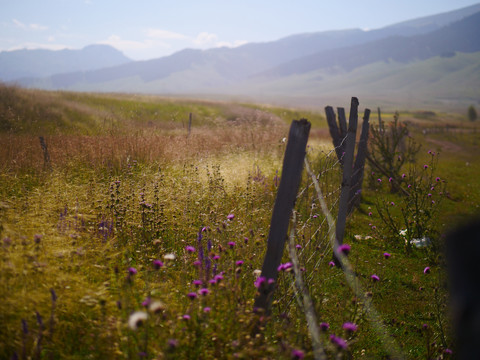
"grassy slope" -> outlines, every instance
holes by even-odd
[[[41,346],[44,357],[81,358],[91,355],[101,358],[134,358],[146,346],[150,353],[172,358],[228,356],[289,358],[293,349],[311,350],[303,312],[296,304],[289,274],[281,275],[272,319],[258,337],[251,337],[254,270],[261,265],[275,191],[275,170],[280,168],[283,146],[279,140],[285,135],[285,126],[264,120],[265,112],[240,112],[243,107],[139,97],[20,91],[20,97],[30,99],[27,108],[49,109],[56,105],[66,126],[55,128],[58,137],[47,137],[52,155],[53,171],[43,171],[36,137],[39,127],[25,127],[7,135],[12,144],[18,142],[32,151],[16,158],[24,166],[4,165],[1,175],[1,237],[12,240],[1,245],[0,333],[1,357],[10,357],[13,350],[34,355],[40,332],[35,310],[41,315],[45,324]],[[422,251],[407,257],[402,250],[377,239],[356,240],[354,235],[370,235],[367,201],[349,222],[346,239],[352,246],[351,260],[366,291],[372,291],[374,303],[388,328],[410,359],[425,357],[425,335],[421,330],[424,323],[429,324],[439,345],[441,341],[433,295],[444,275],[442,269],[432,265],[432,273],[426,277],[421,270],[429,263]],[[298,201],[300,256],[320,320],[330,322],[330,333],[346,336],[341,327],[344,321],[354,321],[361,327],[349,340],[352,357],[378,357],[384,350],[339,270],[328,267],[329,251],[324,239],[328,231],[318,210],[311,207],[311,190],[306,190]],[[478,140],[473,132],[429,134],[422,140],[421,129],[441,121],[442,115],[427,120],[419,119],[415,136],[427,145],[442,146],[439,175],[448,180],[452,201],[445,201],[440,215],[444,224],[461,209],[465,215],[477,211],[480,197],[479,188]],[[339,179],[334,160],[319,154],[317,144],[328,141],[324,121],[318,115],[283,109],[269,109],[287,122],[292,117],[315,118],[310,155],[317,171],[323,170],[322,187],[332,208],[338,193]],[[191,280],[204,277],[192,263],[198,256],[197,231],[204,226],[209,226],[203,245],[211,239],[214,253],[220,255],[217,271],[225,271],[223,283],[208,287],[213,293],[192,302],[185,294],[195,290]],[[127,328],[130,311],[143,309],[141,303],[147,295],[164,302],[167,310],[160,317],[152,315],[148,327],[135,332]],[[187,142],[179,117],[191,111],[203,121]],[[95,124],[95,136],[71,136],[76,122],[82,123],[83,117]],[[153,149],[152,138],[166,143],[162,159]],[[58,297],[51,326],[50,288],[54,288]],[[9,152],[2,152],[2,163],[7,164],[19,149],[12,145]],[[159,271],[152,270],[152,259],[163,259],[166,265]],[[162,256],[173,251],[177,256],[176,261],[166,262]],[[100,114],[108,113],[115,126],[103,123]],[[21,318],[27,321],[29,331],[22,336]],[[197,252],[190,255],[185,249],[186,245],[196,246]],[[131,265],[139,271],[132,279],[127,270]],[[380,275],[380,283],[370,282],[370,274]],[[168,346],[169,338],[179,340],[179,347]],[[40,165],[30,162],[28,154],[34,154]],[[99,152],[105,148],[116,152],[115,156]],[[217,127],[212,137],[202,130]],[[228,241],[236,241],[235,250],[229,250]],[[33,240],[35,234],[43,235],[38,245]],[[388,250],[393,256],[387,260],[381,255]],[[235,214],[234,222],[225,220],[229,213]],[[238,260],[245,260],[237,271],[234,262]],[[182,314],[189,314],[192,321],[181,320]],[[209,314],[202,311],[206,305],[212,308]],[[184,156],[175,156],[176,151],[185,152]],[[104,161],[110,156],[118,162]],[[447,333],[447,347],[452,345]],[[81,126],[76,131],[86,134]],[[443,309],[439,314],[445,322]]]

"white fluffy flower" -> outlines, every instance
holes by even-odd
[[[130,315],[128,322],[129,327],[133,330],[137,330],[137,328],[143,324],[148,318],[148,314],[146,312],[142,311],[136,311]]]

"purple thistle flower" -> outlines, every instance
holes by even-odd
[[[406,174],[404,172],[402,175],[402,179],[406,178]]]
[[[374,274],[372,275],[371,276],[372,281],[376,282],[379,281],[380,281],[379,275],[378,277],[376,274]]]
[[[200,295],[205,296],[209,294],[210,292],[210,290],[206,288],[203,288],[198,291]]]
[[[211,258],[214,260],[219,260],[220,258],[220,256],[219,255],[215,255]]]
[[[332,261],[330,261],[329,264],[330,267],[334,267],[335,265],[336,264]]]
[[[187,321],[191,319],[190,315],[186,314],[182,316],[182,318]]]
[[[202,280],[195,280],[191,283],[194,285],[198,287],[203,284]]]
[[[217,284],[217,280],[213,279],[211,279],[210,278],[209,283],[213,285]]]
[[[236,266],[241,266],[245,263],[244,262],[243,260],[239,260],[237,261],[236,262]]]
[[[444,350],[444,353],[449,355],[453,354],[453,351],[451,349],[447,348]]]
[[[197,260],[193,262],[193,265],[196,266],[201,266],[201,264],[202,264],[200,260]]]
[[[203,310],[205,313],[209,313],[211,310],[211,308],[209,307],[204,307]]]
[[[383,182],[382,181],[382,179],[378,178],[377,181],[379,183]]]
[[[347,256],[349,253],[351,249],[351,246],[348,244],[343,244],[338,247],[338,251],[342,253],[343,255]]]
[[[323,322],[318,326],[320,326],[320,330],[323,331],[327,331],[329,328],[329,324],[327,322]]]
[[[393,201],[389,204],[392,206],[395,206],[395,203]]]
[[[129,267],[128,270],[129,274],[132,275],[132,276],[137,274],[137,272],[136,268],[132,267]]]
[[[288,262],[287,263],[281,264],[278,266],[277,271],[285,271],[293,267],[292,263]]]
[[[272,278],[269,278],[267,282],[269,285],[276,283],[274,282],[276,281]]]
[[[170,348],[175,348],[177,347],[179,343],[178,340],[174,339],[169,339],[168,342],[167,342]]]
[[[227,217],[228,220],[233,220],[235,216],[233,213],[231,215],[230,213]]]
[[[195,252],[195,247],[191,246],[186,246],[186,251],[191,253]]]
[[[390,184],[392,181],[393,183],[393,178],[391,176],[389,179]]]
[[[424,165],[423,166],[424,169],[428,169],[428,165],[426,164]]]
[[[340,349],[345,350],[347,347],[347,343],[344,339],[333,334],[331,334],[330,337],[330,341]]]
[[[302,249],[302,246],[299,244],[298,243],[295,247],[297,248],[295,249]]]
[[[148,307],[151,302],[151,298],[149,297],[148,297],[142,302],[142,306],[147,307]]]
[[[159,270],[164,265],[162,261],[158,260],[153,260],[153,265],[156,270]]]
[[[266,281],[266,278],[262,276],[259,277],[255,280],[254,284],[256,288],[260,288]]]
[[[305,355],[304,355],[303,351],[297,349],[293,349],[291,353],[292,359],[303,359]]]
[[[370,212],[369,211],[368,216],[372,216],[373,214],[374,213]]]
[[[195,292],[191,292],[186,295],[192,300],[196,299],[197,298],[197,294]]]
[[[353,332],[357,331],[358,327],[357,325],[351,322],[345,322],[342,327],[344,327],[342,328],[348,332]]]
[[[387,259],[391,257],[391,254],[387,252],[386,251],[383,255],[385,259]]]
[[[440,177],[436,177],[436,181],[439,182],[441,180]]]
[[[223,275],[221,274],[219,274],[215,276],[214,279],[218,282],[219,282],[224,279]]]
[[[423,271],[425,275],[426,274],[430,273],[430,267],[426,266],[428,267],[425,267]]]
[[[232,242],[228,242],[228,246],[231,248],[234,248],[236,244],[235,242],[231,241]]]

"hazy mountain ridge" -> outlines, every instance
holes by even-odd
[[[115,66],[126,63],[131,62],[131,60],[118,50],[108,45],[89,45],[80,50],[73,50],[67,49],[55,51],[42,49],[34,50],[25,50],[6,51],[0,52],[0,80],[9,81],[22,78],[37,77],[44,77],[62,73],[67,73],[75,71],[86,71]]]

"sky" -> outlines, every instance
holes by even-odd
[[[0,52],[22,49],[79,49],[92,44],[108,44],[116,48],[133,60],[144,60],[166,56],[186,48],[204,49],[223,46],[239,46],[246,43],[274,41],[290,35],[303,33],[358,28],[366,30],[379,28],[403,21],[458,9],[475,4],[480,0],[269,0],[111,0],[0,0]]]

